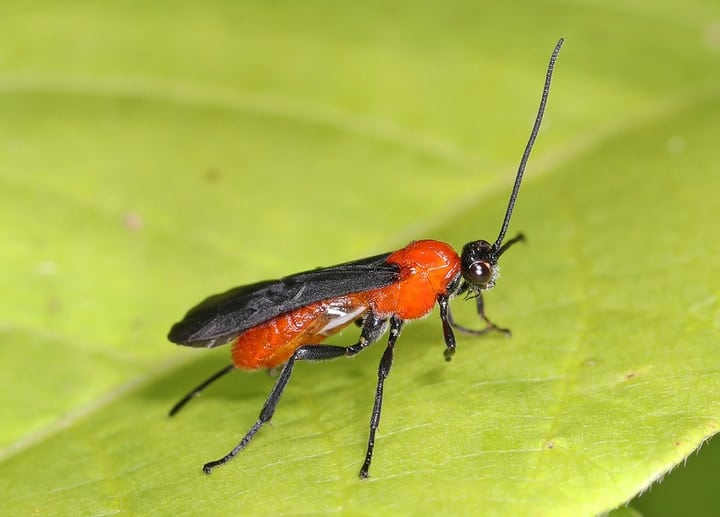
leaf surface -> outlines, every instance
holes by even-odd
[[[99,4],[31,2],[6,7],[0,25],[5,42],[0,52],[0,261],[3,304],[0,320],[0,496],[7,514],[274,513],[414,514],[440,509],[452,513],[597,515],[627,501],[716,433],[720,414],[720,335],[717,136],[720,126],[720,10],[713,2],[603,3],[478,5],[470,2],[385,3],[140,3],[116,1]],[[172,420],[164,416],[178,397],[229,362],[228,350],[181,350],[164,341],[169,326],[202,297],[237,285],[395,249],[413,238],[438,238],[456,245],[495,237],[539,95],[547,59],[558,36],[566,36],[543,129],[509,231],[523,231],[529,240],[502,257],[503,277],[486,299],[488,315],[513,329],[513,339],[460,337],[455,360],[445,364],[438,314],[405,327],[389,381],[370,481],[358,481],[381,345],[350,361],[299,365],[273,421],[235,461],[205,478],[199,466],[228,452],[253,422],[274,380],[265,374],[237,372],[215,385]],[[454,301],[455,316],[468,326],[475,321],[473,304]],[[351,343],[356,336],[349,329],[337,342]]]

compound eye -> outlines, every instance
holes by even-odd
[[[493,279],[493,271],[491,265],[485,261],[479,261],[471,264],[464,273],[464,275],[467,281],[472,284],[480,287],[484,287],[491,283]]]

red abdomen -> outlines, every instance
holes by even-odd
[[[310,304],[267,321],[240,334],[233,343],[232,354],[235,367],[246,369],[273,368],[286,362],[298,347],[310,344],[320,344],[329,336],[338,332],[354,321],[371,311],[382,317],[396,316],[404,321],[423,317],[433,309],[439,294],[447,294],[448,285],[460,274],[460,259],[450,245],[429,239],[414,242],[390,255],[385,261],[400,265],[400,277],[398,281],[379,289],[354,293]]]

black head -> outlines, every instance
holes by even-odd
[[[520,163],[499,235],[494,244],[481,240],[470,242],[463,247],[461,258],[461,268],[462,276],[471,291],[477,291],[493,288],[498,275],[498,258],[511,246],[524,238],[521,234],[503,243],[507,231],[526,165],[535,140],[539,131],[548,97],[552,75],[556,59],[564,40],[560,38],[551,56],[547,72],[540,104],[533,128]]]
[[[493,251],[493,247],[489,242],[482,240],[478,240],[466,244],[463,248],[461,255],[461,271],[464,279],[472,289],[484,290],[493,287],[498,274],[497,261],[497,256]]]
[[[498,262],[501,255],[511,246],[517,242],[524,240],[524,236],[519,234],[498,248],[494,245],[486,241],[482,240],[474,241],[466,244],[463,248],[461,255],[461,269],[462,275],[471,290],[477,291],[489,289],[494,286],[499,273]]]

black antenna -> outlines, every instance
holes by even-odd
[[[524,151],[518,170],[513,188],[500,232],[496,241],[493,245],[493,249],[497,253],[500,249],[508,227],[528,159],[540,128],[546,105],[549,93],[551,81],[555,63],[565,38],[560,38],[555,47],[550,59],[546,75],[543,92],[538,111],[530,137]]]

